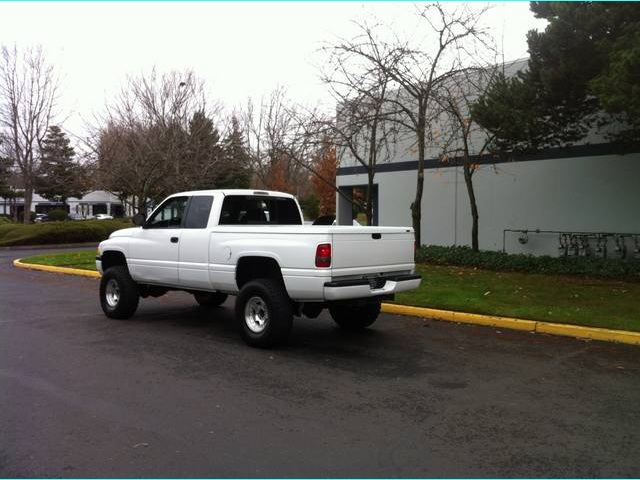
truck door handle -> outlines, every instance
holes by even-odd
[[[179,239],[178,237],[171,237],[170,239],[171,243],[178,243]]]

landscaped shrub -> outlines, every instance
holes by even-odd
[[[94,242],[98,242],[107,238],[113,231],[134,226],[129,219],[115,219],[113,220],[99,220],[64,222],[48,222],[27,225],[17,224],[0,225],[0,246],[37,245]]]
[[[10,217],[2,215],[1,217],[0,215],[0,225],[10,224],[14,223],[12,219]]]
[[[47,215],[50,221],[63,221],[68,219],[69,218],[68,213],[64,210],[59,209],[55,209],[48,212]]]
[[[592,276],[610,278],[628,281],[640,281],[640,259],[631,258],[623,259],[612,259],[589,257],[557,257],[543,256],[535,257],[530,255],[516,254],[509,254],[501,252],[486,251],[474,252],[470,247],[455,247],[423,246],[416,251],[416,262],[441,265],[451,265],[473,267],[496,271],[513,271],[546,274],[560,274]]]

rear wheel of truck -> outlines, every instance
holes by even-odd
[[[139,291],[138,286],[135,281],[131,278],[127,268],[119,265],[108,268],[101,279],[99,293],[101,306],[106,316],[110,318],[119,319],[126,319],[132,316],[135,312],[138,306],[139,300]]]
[[[268,348],[286,341],[291,331],[293,319],[293,310],[291,302],[283,285],[276,280],[264,278],[252,281],[243,286],[236,300],[235,310],[236,318],[242,338],[248,345],[263,348]]]
[[[376,320],[380,312],[381,305],[380,301],[372,301],[364,303],[346,304],[334,305],[329,307],[330,314],[335,322],[341,327],[348,330],[361,330],[373,324]]]
[[[199,293],[194,293],[194,297],[197,303],[201,306],[207,308],[211,308],[219,306],[226,301],[228,295],[223,293],[217,292],[197,292]]]

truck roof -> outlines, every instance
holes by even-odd
[[[293,195],[287,193],[276,191],[253,189],[215,189],[211,190],[202,190],[178,192],[170,195],[166,198],[185,195],[191,196],[196,195],[211,195],[222,194],[223,196],[236,195],[254,195],[273,196],[295,198]]]

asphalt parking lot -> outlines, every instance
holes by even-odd
[[[109,320],[100,312],[95,279],[14,269],[10,260],[33,252],[0,249],[0,477],[576,477],[639,477],[640,469],[640,347],[589,341],[382,314],[373,328],[361,334],[343,332],[324,314],[318,319],[296,321],[289,346],[275,350],[259,350],[246,347],[234,330],[231,299],[213,311],[202,310],[188,294],[172,293],[158,299],[143,300],[135,318],[125,321]]]

